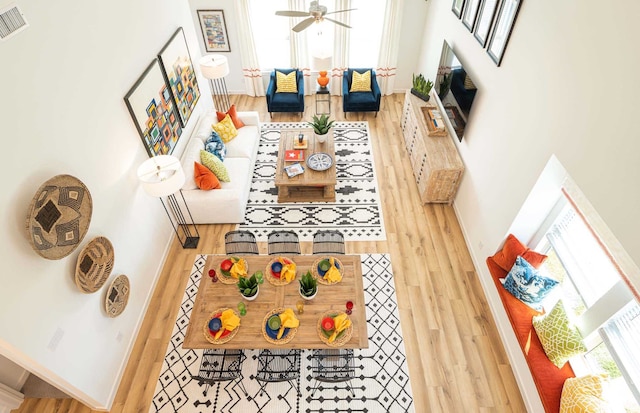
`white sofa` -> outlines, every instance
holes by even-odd
[[[238,116],[246,125],[238,130],[238,136],[226,144],[227,153],[223,162],[229,174],[231,182],[221,182],[222,188],[211,190],[200,190],[197,186],[194,179],[194,161],[200,162],[200,150],[204,150],[205,142],[211,134],[211,125],[217,123],[217,118],[215,113],[204,113],[199,120],[197,125],[184,150],[181,161],[186,177],[186,181],[182,189],[185,200],[196,224],[243,223],[251,184],[253,171],[257,155],[260,135],[259,126],[259,117],[257,112],[238,112]]]

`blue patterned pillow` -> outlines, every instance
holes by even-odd
[[[541,302],[558,283],[556,280],[546,277],[520,256],[518,256],[512,268],[504,280],[504,288],[517,298],[534,309],[539,311],[543,310]]]
[[[220,159],[222,162],[226,156],[226,148],[224,143],[216,131],[212,131],[210,136],[205,143],[205,150],[210,153],[211,153]]]

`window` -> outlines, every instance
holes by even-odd
[[[564,195],[555,206],[534,238],[535,250],[549,255],[545,267],[561,284],[563,302],[574,317],[583,335],[585,344],[589,350],[582,358],[583,367],[588,371],[608,374],[615,394],[611,399],[621,403],[620,408],[630,412],[640,412],[640,393],[640,352],[637,348],[640,337],[640,307],[625,282],[620,271],[608,254],[604,247],[580,214]]]

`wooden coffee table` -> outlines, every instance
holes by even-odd
[[[281,131],[275,178],[275,184],[278,189],[278,202],[313,202],[318,201],[331,202],[335,201],[336,170],[334,141],[332,130],[327,135],[326,142],[322,143],[316,141],[313,129],[305,129],[285,130]],[[308,147],[304,151],[304,161],[299,162],[304,166],[305,172],[290,179],[283,168],[295,162],[285,162],[284,157],[285,151],[294,149],[294,143],[300,133],[304,134],[308,142]],[[306,161],[314,153],[326,153],[333,159],[332,165],[324,171],[316,171],[309,168]]]

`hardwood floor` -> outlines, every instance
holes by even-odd
[[[416,412],[526,412],[522,399],[452,207],[438,204],[421,205],[399,127],[404,94],[383,97],[381,109],[377,117],[372,113],[349,114],[347,121],[364,120],[369,122],[386,229],[387,240],[376,242],[349,242],[346,247],[347,253],[389,252],[391,257]],[[197,250],[185,250],[174,240],[111,411],[115,413],[148,412],[173,325],[196,253],[224,253],[224,234],[236,225],[199,225],[201,240]],[[94,411],[73,400],[27,399],[16,413],[83,413]],[[259,111],[261,121],[270,122],[264,97],[231,96],[239,109]],[[332,97],[332,118],[345,121],[340,98]],[[272,121],[301,121],[299,114],[274,114]],[[314,96],[307,96],[304,119],[309,120],[315,109]],[[311,253],[311,243],[302,243],[302,253]],[[266,244],[260,244],[261,253],[266,253]]]

